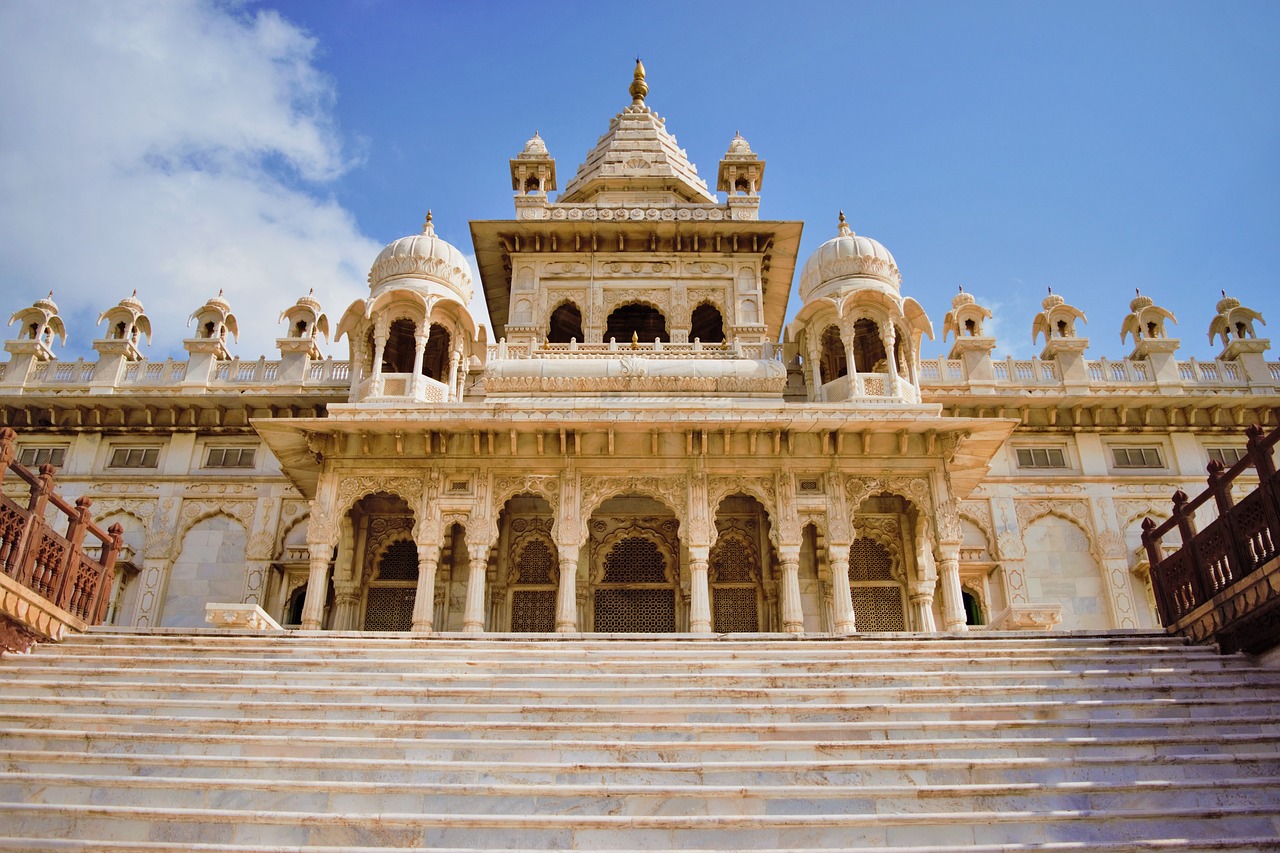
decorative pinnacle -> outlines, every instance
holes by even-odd
[[[637,57],[633,80],[629,88],[629,92],[633,99],[633,106],[644,106],[644,100],[648,93],[649,89],[645,80],[645,69],[639,57]]]
[[[433,216],[432,212],[429,208],[425,219],[422,233],[425,235],[434,235]]]
[[[852,231],[846,221],[845,215],[842,210],[839,213],[838,233],[843,236],[852,236]]]

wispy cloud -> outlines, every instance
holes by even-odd
[[[272,354],[279,311],[312,288],[332,315],[365,293],[364,276],[379,246],[361,233],[353,216],[330,196],[326,185],[353,165],[331,116],[335,87],[314,65],[315,40],[273,11],[252,11],[202,0],[168,0],[162,3],[5,3],[0,9],[0,222],[0,286],[7,314],[52,290],[68,325],[70,353],[87,351],[97,313],[137,289],[157,332],[153,357],[180,351],[187,315],[222,288],[241,324],[240,356]]]

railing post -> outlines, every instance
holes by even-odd
[[[1159,573],[1159,568],[1164,559],[1162,544],[1153,534],[1158,525],[1148,516],[1141,521],[1142,539],[1148,560],[1150,578],[1155,596],[1158,613],[1162,625],[1169,625],[1173,621],[1170,617],[1174,610],[1166,600],[1168,593],[1164,579]]]
[[[65,610],[74,592],[75,582],[83,555],[83,540],[88,526],[91,521],[89,508],[93,501],[84,495],[76,500],[76,513],[70,517],[66,534],[68,545],[57,579],[57,587],[51,591],[53,603]]]
[[[1220,526],[1224,527],[1229,543],[1227,553],[1231,570],[1231,577],[1224,580],[1223,586],[1249,573],[1253,566],[1253,558],[1245,549],[1245,543],[1237,533],[1234,515],[1232,511],[1234,503],[1230,493],[1231,481],[1224,477],[1225,469],[1223,464],[1217,460],[1210,460],[1207,467],[1208,475],[1207,482],[1215,500]]]
[[[87,617],[85,621],[91,624],[100,624],[104,618],[114,580],[114,564],[123,545],[123,527],[117,522],[108,529],[109,539],[104,542],[99,562],[101,563],[103,571],[95,590],[93,599],[85,610],[86,616],[92,616],[92,621]]]
[[[39,475],[31,486],[31,495],[28,507],[29,515],[18,547],[19,553],[15,563],[18,567],[16,579],[19,583],[30,588],[42,531],[45,525],[44,516],[49,496],[52,492],[56,469],[50,463],[41,466]]]
[[[1179,489],[1172,495],[1173,512],[1183,543],[1183,547],[1189,555],[1192,567],[1192,584],[1196,607],[1208,600],[1207,572],[1203,562],[1203,558],[1195,541],[1196,531],[1191,516],[1191,512],[1187,507],[1189,499],[1185,492]]]
[[[16,456],[16,431],[8,427],[0,428],[0,482],[2,482]]]

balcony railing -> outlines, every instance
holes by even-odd
[[[1143,522],[1143,540],[1151,567],[1151,578],[1162,623],[1170,630],[1200,641],[1217,641],[1224,651],[1260,652],[1280,642],[1280,566],[1280,482],[1273,459],[1273,449],[1280,440],[1280,428],[1265,436],[1261,427],[1253,426],[1248,429],[1248,454],[1229,469],[1216,460],[1209,465],[1208,489],[1193,499],[1180,490],[1173,495],[1173,517],[1159,525],[1149,518]],[[1233,482],[1242,475],[1257,472],[1258,487],[1236,504],[1231,493]],[[1193,516],[1212,499],[1218,516],[1198,531]],[[1167,554],[1163,546],[1163,538],[1177,528],[1182,546]]]
[[[10,474],[27,483],[31,494],[26,508],[0,493],[0,569],[6,580],[0,587],[0,651],[25,651],[31,644],[42,639],[57,639],[66,627],[80,628],[100,622],[105,612],[116,558],[122,546],[122,529],[118,523],[105,532],[90,520],[90,499],[81,496],[73,506],[54,492],[55,468],[44,464],[37,475],[14,461],[16,433],[10,428],[0,429],[0,483]],[[62,516],[66,522],[65,533],[57,532],[45,516]],[[86,546],[86,536],[98,543]]]

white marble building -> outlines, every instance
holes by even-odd
[[[1236,461],[1248,424],[1275,425],[1280,373],[1255,329],[1262,316],[1224,295],[1207,329],[1223,350],[1212,363],[1178,359],[1172,315],[1141,294],[1117,323],[1128,357],[1091,359],[1081,312],[1051,293],[1033,324],[1039,359],[994,360],[988,311],[962,291],[941,323],[949,357],[922,359],[919,344],[935,330],[923,307],[907,295],[892,254],[843,220],[800,269],[796,318],[785,324],[803,223],[759,218],[765,163],[739,135],[731,140],[712,191],[646,101],[647,87],[639,66],[625,106],[557,197],[556,161],[536,134],[510,162],[515,218],[471,223],[479,282],[459,249],[438,238],[429,214],[422,232],[393,242],[371,263],[369,296],[349,306],[334,324],[311,295],[283,311],[279,359],[232,357],[236,320],[221,293],[193,312],[186,360],[149,361],[150,322],[135,295],[102,313],[96,360],[59,361],[54,350],[68,333],[51,297],[15,313],[0,376],[0,424],[20,431],[19,462],[56,465],[64,494],[91,496],[97,521],[124,525],[128,550],[108,619],[122,626],[202,625],[206,602],[256,602],[284,624],[334,630],[692,632],[815,632],[1148,627],[1156,622],[1137,533],[1142,517],[1165,518],[1174,489],[1199,490],[1208,460]],[[494,328],[479,327],[467,308],[476,285],[484,288]],[[323,355],[343,345],[350,359]]]

